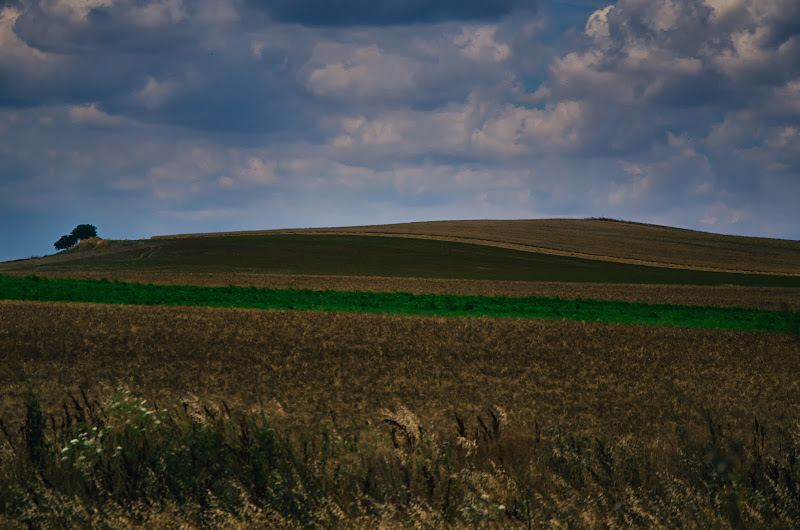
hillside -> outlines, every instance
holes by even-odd
[[[442,221],[348,227],[238,232],[229,235],[262,234],[348,234],[405,236],[464,242],[548,254],[645,265],[738,272],[761,272],[783,274],[800,274],[800,241],[722,235],[654,225],[602,219],[542,219],[538,220],[486,220]],[[158,236],[152,239],[182,237],[203,237],[212,234],[185,234],[176,236]]]
[[[544,220],[540,221],[456,221],[336,228],[164,236],[134,241],[86,241],[71,249],[49,257],[0,264],[0,272],[27,273],[104,274],[135,273],[154,276],[162,274],[283,275],[424,278],[542,282],[573,282],[800,287],[800,242],[716,235],[647,225],[599,220]]]

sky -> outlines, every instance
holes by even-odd
[[[54,253],[53,243],[78,224],[91,223],[103,238],[133,239],[174,233],[368,224],[449,219],[512,219],[558,217],[608,217],[722,233],[800,239],[800,3],[796,0],[434,0],[0,0],[0,261]]]

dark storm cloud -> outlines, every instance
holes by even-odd
[[[109,8],[95,8],[65,16],[63,12],[48,10],[41,4],[34,4],[20,15],[16,22],[14,29],[16,33],[27,45],[40,51],[63,54],[72,54],[102,52],[152,53],[167,49],[174,53],[182,46],[195,41],[191,26],[187,24],[181,24],[179,20],[169,23],[169,32],[155,22],[150,26],[132,21],[129,17],[129,11],[124,4],[119,7]]]
[[[96,103],[99,109],[146,123],[176,125],[192,129],[242,133],[289,132],[293,129],[309,130],[309,114],[301,112],[301,106],[314,109],[314,102],[303,101],[303,90],[286,66],[287,54],[269,49],[253,54],[251,38],[240,30],[239,14],[231,9],[219,16],[214,2],[182,2],[146,3],[121,0],[108,7],[83,8],[78,2],[69,10],[53,8],[53,4],[33,2],[19,14],[12,27],[19,60],[0,59],[0,72],[5,82],[0,85],[0,105],[19,108],[41,105]]]
[[[349,26],[372,25],[384,26],[429,23],[458,20],[463,21],[494,20],[508,14],[516,9],[534,11],[538,2],[534,0],[499,0],[495,1],[477,0],[369,0],[273,0],[261,1],[251,0],[251,5],[258,6],[268,11],[273,18],[279,21],[311,26]]]

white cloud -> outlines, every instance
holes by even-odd
[[[609,5],[604,8],[596,11],[589,17],[585,27],[585,33],[598,42],[604,42],[608,40],[610,36],[610,33],[608,21],[608,15],[615,5]]]
[[[263,160],[262,158],[253,156],[248,158],[245,165],[237,173],[240,180],[245,183],[260,185],[271,185],[278,182],[275,172],[277,165],[275,161],[271,160]]]
[[[342,122],[342,128],[347,134],[336,136],[333,141],[333,146],[339,148],[351,148],[356,146],[371,147],[380,147],[398,143],[403,140],[403,133],[413,125],[400,114],[393,113],[377,119],[369,120],[363,117],[353,118],[345,118]]]
[[[717,21],[738,10],[743,8],[747,2],[747,0],[705,0],[706,5],[707,5],[713,9],[713,19]]]
[[[134,101],[149,110],[154,110],[160,108],[174,96],[178,88],[178,84],[173,81],[159,81],[152,77],[148,77],[146,84],[142,89],[134,94]]]
[[[132,122],[126,118],[109,114],[97,108],[97,103],[92,103],[87,105],[71,106],[68,112],[71,122],[75,124],[80,124],[107,127],[118,127],[130,125]]]
[[[723,231],[731,228],[732,225],[736,225],[752,218],[752,213],[748,207],[733,207],[720,201],[718,201],[705,208],[704,217],[700,219],[701,223],[709,226],[714,230]]]
[[[185,20],[188,16],[182,0],[159,0],[155,1],[151,0],[143,5],[133,5],[126,14],[126,18],[137,25],[144,27],[151,28],[163,26]]]
[[[377,46],[360,46],[353,48],[338,44],[321,44],[316,47],[310,63],[320,65],[313,68],[307,80],[308,87],[317,95],[345,97],[366,97],[408,92],[415,88],[415,77],[419,67],[416,63],[407,58],[397,55],[389,54]]]
[[[537,152],[552,149],[566,149],[577,145],[579,132],[583,121],[584,107],[580,102],[567,101],[549,105],[543,110],[512,106],[505,107],[498,115],[486,120],[480,128],[474,131],[471,138],[473,145],[490,152],[502,155],[510,155],[523,153],[533,150]]]
[[[453,43],[460,49],[461,54],[471,60],[479,62],[502,62],[508,59],[511,54],[511,50],[508,45],[498,43],[494,40],[494,36],[497,30],[497,26],[481,26],[479,27],[469,27],[463,28],[461,34],[457,36],[453,39]]]
[[[114,0],[45,0],[41,2],[42,8],[47,12],[57,17],[63,17],[68,19],[73,22],[85,22],[91,10],[100,7],[109,7],[114,4]]]
[[[791,116],[797,117],[800,116],[800,78],[785,82],[783,86],[775,88],[769,99],[776,115]]]
[[[679,201],[692,203],[699,195],[711,194],[715,192],[716,175],[707,156],[697,151],[693,142],[688,136],[667,133],[666,143],[655,147],[652,152],[642,156],[642,161],[620,160],[619,164],[625,175],[610,182],[608,194],[608,204],[612,206],[635,205],[650,205],[666,198],[667,202]]]

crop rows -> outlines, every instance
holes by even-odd
[[[14,300],[85,302],[142,305],[170,305],[335,311],[460,316],[478,316],[559,319],[749,330],[775,331],[800,333],[800,312],[729,308],[663,305],[591,300],[566,300],[534,297],[520,298],[442,295],[416,295],[409,293],[387,293],[301,290],[291,289],[280,290],[236,287],[209,287],[131,284],[101,280],[51,279],[34,276],[22,277],[0,276],[0,298]]]
[[[538,282],[356,276],[337,276],[236,273],[147,272],[115,271],[94,272],[73,271],[69,272],[47,272],[40,275],[47,278],[108,279],[122,282],[167,285],[188,285],[212,287],[225,287],[232,286],[274,289],[327,290],[385,292],[406,292],[414,294],[441,294],[502,297],[542,297],[549,298],[610,300],[658,304],[751,308],[769,310],[800,311],[800,289],[787,287],[705,286],[589,283],[577,282]],[[26,276],[29,272],[4,272],[9,275]]]

